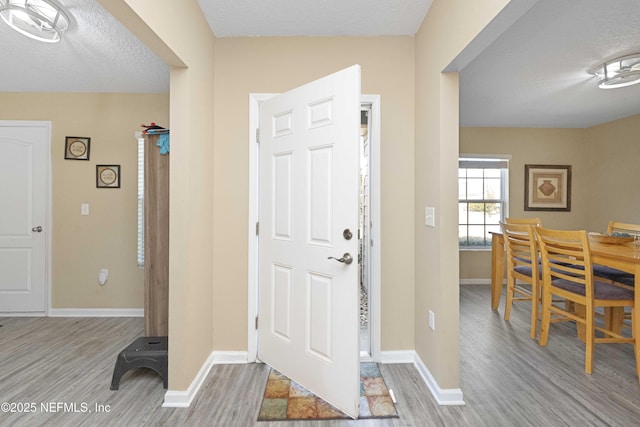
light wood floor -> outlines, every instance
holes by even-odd
[[[634,370],[634,360],[631,345],[600,345],[596,347],[594,373],[586,376],[583,369],[584,346],[575,336],[575,329],[569,324],[553,324],[548,346],[544,349],[528,337],[528,309],[525,304],[515,304],[510,323],[502,320],[503,306],[498,314],[490,310],[488,286],[463,286],[461,290],[461,386],[467,406],[438,406],[413,365],[382,365],[381,369],[388,385],[396,394],[400,418],[383,420],[261,423],[256,422],[268,368],[259,364],[214,366],[190,409],[161,408],[164,392],[160,378],[152,371],[142,370],[132,371],[123,377],[118,392],[109,389],[113,367],[118,352],[143,332],[143,319],[0,318],[0,402],[37,406],[34,413],[0,413],[0,426],[229,426],[300,427],[381,426],[629,426],[640,424],[640,388]],[[109,408],[109,412],[96,412],[96,405]],[[74,402],[78,412],[68,412]],[[43,411],[42,404],[49,408],[49,412]]]

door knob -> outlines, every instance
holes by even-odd
[[[43,229],[42,226],[37,226],[32,228],[32,232],[42,232]]]
[[[349,253],[345,253],[342,258],[328,257],[328,259],[333,259],[339,262],[344,263],[348,265],[352,263],[353,262],[353,258]]]

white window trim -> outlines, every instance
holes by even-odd
[[[501,190],[504,197],[504,202],[505,206],[503,210],[503,219],[509,217],[509,208],[510,204],[509,195],[509,174],[511,167],[511,163],[512,155],[508,154],[479,154],[459,153],[458,159],[496,159],[509,161],[509,168],[502,171],[501,182],[502,187]],[[479,247],[459,246],[459,252],[474,252],[491,251],[491,245]]]

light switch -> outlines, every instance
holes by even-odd
[[[435,208],[433,207],[425,207],[425,226],[435,227]]]
[[[81,215],[89,215],[89,204],[84,203],[82,204],[81,205]]]

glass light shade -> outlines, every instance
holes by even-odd
[[[607,89],[624,87],[640,83],[640,54],[636,54],[614,59],[605,63],[594,72],[598,78],[598,86],[603,89]]]
[[[52,0],[0,0],[0,17],[10,26],[15,30],[24,35],[33,39],[50,43],[55,43],[60,41],[63,33],[68,29],[70,22],[69,17],[62,7]]]

